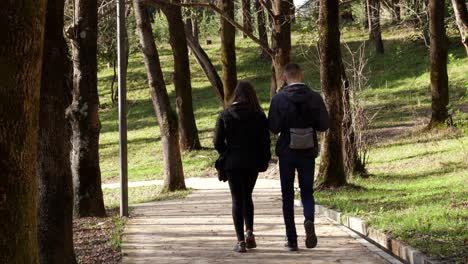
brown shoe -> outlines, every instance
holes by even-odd
[[[251,249],[256,248],[257,246],[255,239],[255,236],[252,231],[248,230],[246,233],[246,248]]]

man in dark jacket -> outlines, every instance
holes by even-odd
[[[297,242],[297,236],[294,218],[294,187],[295,171],[298,171],[299,184],[302,203],[304,208],[304,225],[306,232],[306,248],[314,248],[317,243],[314,226],[314,209],[315,203],[313,195],[313,189],[315,162],[319,149],[316,131],[326,131],[329,126],[329,118],[324,102],[319,93],[313,91],[303,83],[304,75],[298,64],[290,63],[284,67],[284,76],[287,86],[275,95],[272,99],[269,114],[269,126],[271,131],[276,134],[280,133],[276,148],[276,154],[279,159],[279,163],[283,205],[283,214],[286,227],[287,242],[285,246],[294,251],[298,249]],[[296,131],[302,135],[296,137]]]

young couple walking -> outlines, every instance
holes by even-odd
[[[246,252],[246,248],[256,248],[256,243],[254,233],[254,207],[252,199],[252,194],[259,172],[266,170],[271,157],[270,148],[270,137],[269,130],[279,136],[276,146],[276,154],[279,159],[279,163],[282,197],[282,205],[287,241],[285,245],[289,250],[294,251],[298,250],[297,237],[294,215],[294,187],[295,173],[297,169],[302,203],[304,208],[304,225],[306,233],[306,248],[314,248],[317,244],[317,239],[314,227],[314,208],[313,183],[314,179],[315,159],[318,154],[318,144],[316,131],[325,131],[329,127],[328,114],[322,98],[303,83],[304,75],[298,64],[291,63],[284,67],[284,79],[287,85],[272,98],[268,119],[261,108],[253,86],[248,81],[240,81],[235,90],[231,104],[219,115],[216,126],[214,140],[215,149],[225,158],[223,166],[230,187],[232,198],[232,214],[238,241],[233,250],[237,252]],[[244,223],[246,228],[246,233],[244,236]]]

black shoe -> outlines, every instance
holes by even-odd
[[[244,241],[240,241],[233,247],[233,251],[240,253],[245,253],[246,251],[246,243]]]
[[[306,238],[305,245],[306,243],[306,248],[315,248],[317,245],[317,238],[315,233],[314,222],[310,221],[312,220],[307,220],[304,224],[306,234]]]
[[[251,249],[256,248],[257,246],[255,239],[255,236],[252,231],[251,232],[250,230],[246,232],[246,248]]]
[[[285,242],[285,247],[287,247],[289,251],[298,251],[298,247],[297,240],[287,240],[286,244]]]

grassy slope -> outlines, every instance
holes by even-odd
[[[351,215],[359,215],[368,219],[372,225],[388,231],[415,246],[433,254],[458,258],[467,253],[464,243],[468,238],[467,187],[468,161],[466,114],[454,115],[455,122],[464,127],[456,131],[425,133],[420,131],[430,114],[430,94],[427,49],[422,43],[410,40],[413,32],[391,29],[384,33],[386,55],[369,57],[370,87],[364,94],[367,110],[378,113],[372,124],[373,132],[380,140],[371,150],[369,169],[372,176],[368,179],[350,179],[351,183],[360,187],[331,192],[316,193],[319,202],[339,209]],[[130,57],[128,89],[129,109],[129,181],[161,179],[163,173],[159,133],[149,95],[144,66],[140,53]],[[213,172],[212,165],[216,155],[212,148],[212,131],[217,114],[221,109],[199,66],[192,60],[192,81],[196,119],[202,145],[209,149],[183,154],[185,177],[208,175]],[[100,153],[103,183],[118,181],[118,142],[117,109],[110,104],[109,84],[112,77],[112,70],[104,69],[99,73],[100,96],[103,107],[100,113],[102,128]],[[270,73],[270,62],[257,59],[258,50],[252,42],[238,38],[237,54],[239,79],[249,79],[255,84],[264,109],[268,109],[268,92]],[[456,35],[451,41],[449,70],[451,109],[455,110],[461,107],[466,111],[468,103],[468,61]],[[315,51],[301,48],[317,41],[312,37],[297,34],[293,36],[293,60],[302,64],[306,74],[306,82],[316,89],[319,84],[319,74],[317,64],[313,58]],[[354,29],[344,29],[342,41],[347,43],[354,49],[367,37],[367,33]],[[168,84],[173,64],[169,47],[163,43],[159,48],[165,79]],[[204,47],[219,70],[219,43],[216,37],[212,45]],[[171,83],[168,87],[170,96],[174,97],[173,87]]]

